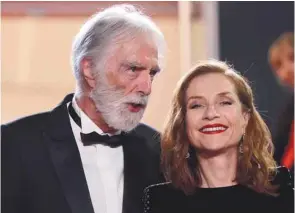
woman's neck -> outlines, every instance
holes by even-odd
[[[238,183],[235,181],[237,168],[237,152],[235,149],[233,152],[220,154],[214,156],[210,156],[210,157],[202,155],[201,153],[198,153],[199,170],[202,182],[200,186],[200,187],[205,188],[210,188],[223,187],[235,185]]]

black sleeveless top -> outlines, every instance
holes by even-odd
[[[145,189],[144,198],[144,213],[219,213],[294,213],[294,191],[291,185],[289,171],[284,167],[279,167],[275,182],[280,185],[279,191],[280,195],[276,197],[256,192],[250,188],[240,185],[226,187],[212,188],[198,188],[194,194],[187,196],[181,191],[173,187],[171,183],[163,183],[149,186]]]

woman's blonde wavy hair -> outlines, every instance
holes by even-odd
[[[196,153],[190,144],[186,131],[186,125],[185,121],[186,111],[186,102],[185,98],[187,89],[191,81],[198,76],[210,73],[217,73],[222,74],[228,78],[235,86],[236,92],[242,105],[243,110],[249,112],[249,120],[245,131],[245,135],[242,144],[244,153],[239,156],[236,180],[239,184],[247,186],[258,192],[267,194],[276,195],[277,186],[272,185],[272,181],[276,173],[276,163],[273,157],[273,145],[269,129],[256,109],[254,104],[254,100],[252,90],[245,78],[225,62],[209,60],[198,64],[179,81],[173,96],[172,105],[165,124],[161,144],[162,151],[161,162],[163,171],[167,180],[172,182],[175,187],[181,189],[187,194],[194,192],[201,183],[198,167],[198,163],[195,157]],[[190,158],[185,157],[191,152]]]

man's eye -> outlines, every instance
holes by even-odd
[[[134,72],[137,70],[137,67],[135,66],[131,66],[130,69],[133,73]]]
[[[157,70],[151,70],[150,72],[150,76],[154,77],[158,72]]]

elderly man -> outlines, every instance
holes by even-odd
[[[30,116],[2,125],[2,213],[140,213],[143,208],[141,200],[144,187],[162,181],[159,166],[159,133],[150,127],[140,123],[150,95],[152,82],[155,76],[160,70],[160,63],[165,47],[164,36],[151,20],[131,5],[118,5],[106,9],[96,14],[84,24],[74,40],[72,51],[72,66],[76,81],[76,93],[65,97],[61,104],[51,111]]]

